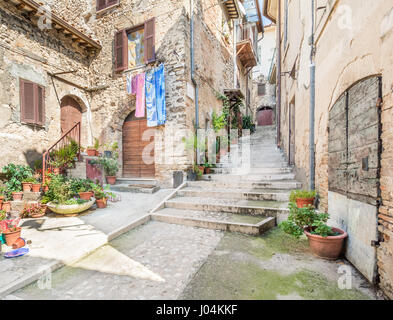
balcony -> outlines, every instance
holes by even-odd
[[[253,67],[257,65],[257,41],[258,33],[256,24],[246,24],[242,25],[239,25],[237,29],[237,40],[236,45],[237,55],[244,68]]]

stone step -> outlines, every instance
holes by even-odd
[[[247,175],[225,174],[206,174],[201,176],[200,179],[209,181],[213,180],[214,181],[252,181],[256,182],[263,181],[273,181],[286,180],[290,180],[295,178],[295,173],[282,173],[280,174],[251,174]]]
[[[250,168],[244,168],[246,169],[240,168],[212,168],[211,171],[215,174],[250,174],[248,173],[257,174],[265,174],[286,173],[291,173],[293,169],[290,167],[279,168],[281,167],[275,168],[256,168],[252,167]]]
[[[289,201],[289,191],[275,190],[253,189],[218,189],[216,188],[212,189],[208,189],[199,187],[187,187],[182,189],[177,192],[177,195],[183,197],[195,197],[206,198],[225,199],[248,200],[255,200],[262,201],[266,200],[271,201]]]
[[[145,178],[117,178],[116,183],[116,185],[122,185],[126,184],[131,185],[137,185],[141,184],[148,185],[157,185],[157,181],[155,179]]]
[[[273,162],[269,161],[270,162],[256,163],[251,163],[251,167],[266,168],[289,167],[288,166],[288,162],[281,161],[277,161]],[[216,167],[221,168],[226,168],[230,167],[233,168],[240,167],[242,166],[234,165],[236,164],[229,162],[230,163],[220,162],[216,164]]]
[[[199,197],[179,197],[172,199],[165,202],[165,208],[172,208],[184,210],[196,210],[201,211],[224,212],[238,214],[258,216],[264,216],[275,217],[279,214],[286,214],[288,211],[287,207],[288,203],[287,202],[269,201],[238,200],[201,198]]]
[[[286,190],[301,189],[301,183],[293,180],[285,181],[261,181],[257,182],[251,181],[204,181],[198,180],[200,181],[187,181],[187,185],[191,187],[216,188],[221,188],[219,189],[228,188],[233,188],[244,189],[242,188],[251,189],[281,189]]]
[[[172,208],[165,208],[152,215],[152,219],[168,223],[184,225],[224,231],[237,232],[253,235],[259,235],[275,226],[277,220],[273,217],[263,217],[247,216],[229,213],[219,212],[185,210],[181,210]]]
[[[156,192],[160,189],[160,187],[156,185],[140,184],[117,184],[109,186],[111,187],[109,188],[114,191],[122,192],[139,193],[143,193],[152,194]]]

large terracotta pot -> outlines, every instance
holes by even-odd
[[[7,201],[3,202],[2,206],[2,210],[6,212],[7,213],[9,213],[11,210],[11,203],[10,201]]]
[[[332,232],[336,232],[341,234],[337,236],[332,236],[324,237],[317,235],[311,234],[309,229],[305,229],[304,232],[308,238],[310,247],[313,254],[321,258],[330,260],[334,260],[338,259],[342,251],[345,239],[349,235],[344,231],[337,228],[332,228]]]
[[[88,148],[87,150],[86,148],[86,152],[88,156],[95,156],[97,155],[97,151],[96,149],[92,149]]]
[[[105,198],[101,199],[97,199],[96,202],[98,208],[106,208],[107,204],[107,199]]]
[[[41,184],[32,184],[32,192],[38,193],[39,191],[40,193],[41,185]]]
[[[89,191],[87,192],[79,192],[79,195],[80,199],[89,201],[92,196],[93,196],[93,192]]]
[[[12,193],[13,199],[14,201],[18,201],[22,200],[23,196],[23,192],[14,192]]]
[[[7,232],[7,231],[3,233],[5,238],[6,244],[7,246],[11,246],[15,243],[18,238],[20,238],[21,233],[21,229],[20,227],[16,227],[17,231],[11,232]]]
[[[314,198],[298,198],[296,199],[296,203],[298,208],[302,208],[307,206],[309,205],[313,205],[314,203],[314,199],[316,198],[312,197]]]
[[[32,183],[24,182],[22,182],[22,186],[23,192],[30,192],[32,188]]]
[[[116,176],[106,176],[106,180],[108,184],[113,185],[116,183]]]

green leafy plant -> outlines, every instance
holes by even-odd
[[[111,158],[118,159],[119,155],[118,150],[119,149],[118,144],[119,143],[115,142],[111,144],[105,144],[104,147],[106,150],[111,152],[112,154]]]
[[[49,190],[46,192],[45,197],[50,201],[48,202],[52,202],[56,204],[64,204],[70,199],[73,197],[74,193],[71,187],[71,182],[66,180],[62,175],[54,175],[51,179],[49,185]]]
[[[193,171],[198,175],[196,176],[201,177],[203,174],[203,170],[200,169],[199,166],[195,165],[193,167]]]
[[[4,210],[0,210],[0,221],[5,220],[7,216],[7,214]]]
[[[37,183],[37,180],[32,176],[30,177],[28,177],[23,180],[22,183]]]
[[[31,168],[29,166],[10,164],[8,164],[2,168],[2,172],[5,176],[6,181],[5,185],[8,190],[12,192],[18,192],[22,191],[22,182],[27,179],[33,176],[33,172]]]
[[[222,115],[217,115],[215,111],[213,111],[212,116],[212,120],[213,128],[216,133],[225,128],[227,124],[227,122],[226,115],[223,113],[220,114]]]
[[[255,122],[254,124],[250,115],[245,115],[247,116],[243,116],[242,120],[243,120],[242,128],[250,130],[251,133],[254,133],[255,131]]]
[[[57,150],[51,152],[50,155],[51,160],[50,158],[49,164],[54,167],[62,167],[67,166],[69,167],[73,165],[80,150],[79,145],[75,140],[69,139],[69,144]]]
[[[290,196],[289,201],[295,203],[297,199],[302,198],[302,199],[307,198],[312,198],[316,197],[317,194],[315,190],[310,190],[312,191],[306,190],[292,190],[290,194]]]
[[[79,192],[85,192],[92,191],[96,185],[92,180],[88,179],[71,178],[70,180],[69,178],[71,189],[74,195],[78,195]]]
[[[117,159],[113,158],[105,157],[100,157],[96,160],[92,160],[91,163],[101,165],[104,170],[106,175],[109,176],[116,176],[116,174],[119,170],[119,165]]]
[[[326,213],[317,213],[314,207],[309,205],[308,207],[298,208],[296,204],[290,201],[289,206],[290,213],[287,220],[282,222],[279,227],[285,232],[294,236],[298,238],[303,234],[305,228],[310,228],[311,233],[325,237],[335,235],[337,234],[332,231],[332,228],[325,223],[328,221],[329,215]]]

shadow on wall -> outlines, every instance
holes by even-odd
[[[26,161],[30,167],[34,169],[35,165],[37,162],[41,162],[42,160],[43,153],[36,151],[38,150],[33,149],[29,149],[23,153],[26,160]]]

